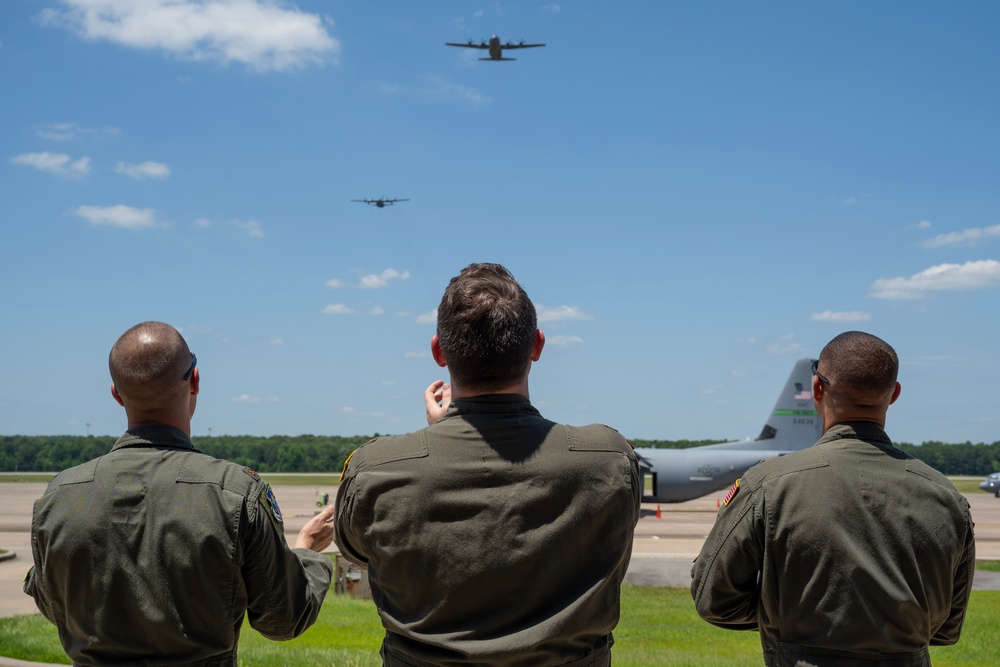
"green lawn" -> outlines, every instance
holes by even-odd
[[[624,586],[622,597],[622,618],[615,635],[614,664],[626,667],[662,666],[721,667],[760,666],[762,659],[757,633],[720,630],[701,621],[696,615],[687,590]],[[383,632],[372,602],[329,595],[317,624],[298,639],[284,643],[269,642],[245,625],[240,647],[241,664],[257,667],[282,667],[292,665],[329,665],[335,667],[376,667],[381,664],[377,653]],[[936,667],[983,667],[995,665],[994,648],[1000,640],[996,619],[1000,617],[1000,591],[974,591],[962,639],[956,646],[931,648],[932,658]],[[38,614],[0,620],[0,655],[22,659],[68,663],[58,644],[55,629]]]

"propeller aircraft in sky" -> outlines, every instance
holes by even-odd
[[[374,199],[350,200],[353,202],[363,203],[375,206],[379,208],[383,208],[388,205],[390,206],[397,202],[409,201],[409,199],[404,199],[394,198],[390,199],[386,198],[378,198]]]
[[[488,50],[489,54],[489,58],[479,58],[479,60],[504,61],[513,61],[517,58],[502,57],[502,49],[513,49],[543,47],[546,44],[528,44],[521,40],[518,42],[512,42],[508,40],[502,44],[497,35],[492,35],[490,39],[477,42],[471,39],[464,43],[445,43],[449,46],[467,48]]]

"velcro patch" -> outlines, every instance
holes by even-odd
[[[243,471],[252,478],[256,480],[260,479],[258,473],[249,467],[245,467]]]
[[[353,457],[357,450],[353,450],[350,454],[345,461],[340,478],[341,483],[342,482],[347,473],[348,467]]]
[[[740,486],[740,479],[737,479],[733,486],[731,488],[722,502],[723,506],[728,506],[728,505],[736,495],[738,493]]]
[[[259,498],[259,502],[278,533],[283,535],[282,515],[275,496],[269,484],[265,484],[265,488],[261,492]]]

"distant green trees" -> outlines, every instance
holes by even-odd
[[[212,456],[232,461],[264,473],[287,472],[339,472],[350,452],[374,436],[323,436],[311,435],[262,437],[242,435],[192,438],[195,447]],[[53,472],[68,468],[107,453],[117,438],[109,436],[16,436],[0,436],[0,472]],[[919,445],[896,443],[900,449],[924,461],[944,474],[983,476],[1000,470],[1000,441],[989,444],[967,442],[958,444],[930,441]],[[650,440],[632,439],[635,447],[684,448],[717,443],[719,440]]]
[[[200,451],[215,457],[229,460],[262,472],[339,472],[350,453],[371,437],[362,435],[349,437],[308,435],[260,437],[259,436],[235,436],[193,437],[193,443]],[[0,472],[55,472],[74,466],[107,453],[112,447],[117,438],[108,436],[0,436]]]
[[[921,460],[946,475],[961,475],[984,476],[1000,470],[1000,441],[989,444],[967,442],[958,444],[950,444],[937,441],[929,441],[919,445],[904,443],[893,443],[901,450]],[[698,441],[684,440],[645,440],[631,439],[632,444],[637,447],[672,448],[685,448],[723,442],[716,440],[702,440]]]

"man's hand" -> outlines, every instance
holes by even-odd
[[[429,425],[436,423],[445,413],[451,401],[451,386],[442,380],[437,380],[427,387],[424,393],[426,413],[426,417]]]
[[[334,504],[326,506],[316,515],[306,523],[300,531],[296,540],[295,548],[306,548],[317,552],[321,552],[332,544],[334,529],[333,523],[334,511]]]

